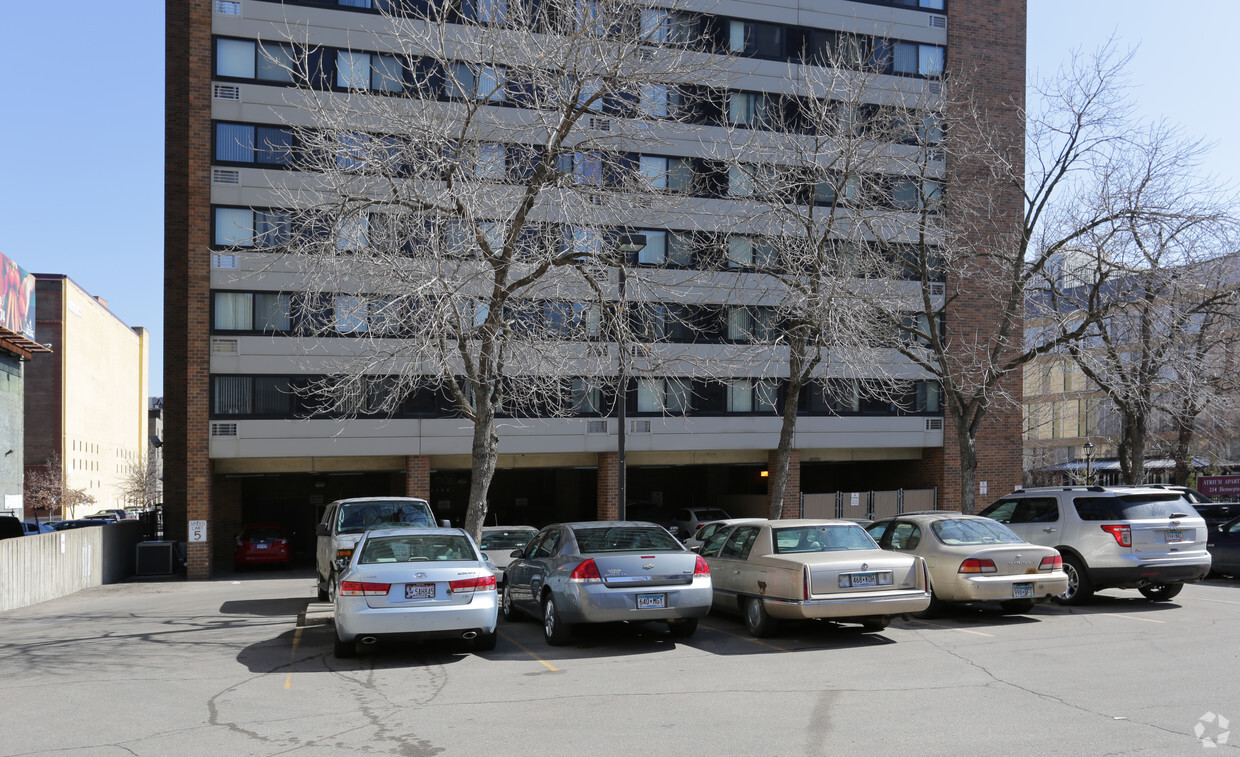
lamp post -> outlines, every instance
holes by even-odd
[[[617,344],[619,352],[618,359],[618,429],[617,452],[617,520],[626,520],[626,482],[627,476],[626,451],[628,377],[627,364],[629,356],[628,347],[621,338]],[[628,317],[624,305],[626,297],[626,272],[629,255],[638,252],[646,246],[646,235],[627,233],[619,235],[616,241],[616,250],[619,254],[618,289],[619,310],[618,317]]]
[[[1091,484],[1092,474],[1092,453],[1094,446],[1091,442],[1087,441],[1083,446],[1085,457],[1086,466],[1085,479],[1085,483],[1087,486]]]

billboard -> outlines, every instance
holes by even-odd
[[[2,254],[0,254],[0,332],[6,330],[31,340],[35,340],[35,277]]]

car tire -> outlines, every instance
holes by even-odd
[[[549,645],[556,646],[564,645],[570,640],[572,633],[570,625],[562,620],[552,595],[548,594],[543,603],[543,628],[546,641]]]
[[[338,593],[338,577],[336,573],[332,572],[329,577],[327,588],[328,601],[334,604]]]
[[[688,618],[690,619],[672,620],[668,621],[668,629],[671,635],[676,638],[687,638],[694,635],[698,626],[698,618]]]
[[[777,629],[778,621],[769,615],[762,600],[756,597],[747,598],[744,610],[744,615],[747,628],[750,634],[759,638],[771,636]]]
[[[322,579],[316,575],[316,591],[317,601],[322,602],[330,602],[329,594],[325,584]]]
[[[338,635],[334,637],[333,654],[336,658],[342,659],[353,658],[357,655],[356,643],[355,639],[341,640]]]
[[[930,602],[924,610],[910,614],[914,617],[920,619],[931,619],[936,618],[942,615],[946,607],[946,603],[939,599],[931,587],[931,597]]]
[[[524,620],[523,614],[513,604],[511,599],[509,587],[505,584],[501,597],[501,615],[505,621],[514,623]]]
[[[1155,602],[1168,601],[1180,593],[1183,587],[1183,583],[1178,583],[1160,584],[1154,584],[1138,587],[1139,592],[1148,599]]]
[[[879,632],[885,630],[891,622],[891,618],[887,616],[880,616],[882,617],[869,618],[862,621],[862,629],[866,632]]]
[[[1062,594],[1057,596],[1054,600],[1063,605],[1079,605],[1088,601],[1094,593],[1094,587],[1079,559],[1073,556],[1064,556],[1063,561],[1063,570],[1068,576],[1068,589]]]
[[[1015,614],[1022,614],[1027,613],[1032,610],[1035,602],[1031,599],[1014,599],[1000,602],[1000,607],[1004,613]]]
[[[488,634],[484,633],[479,633],[471,642],[471,650],[475,652],[491,651],[496,648],[497,638],[497,633],[493,632]]]

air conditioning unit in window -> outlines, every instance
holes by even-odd
[[[651,424],[649,420],[634,420],[630,422],[630,431],[634,433],[650,433],[651,429]]]
[[[943,430],[943,420],[940,418],[928,418],[926,421],[926,431],[939,431]]]
[[[941,296],[945,295],[945,284],[940,282],[932,282],[930,285],[930,290],[931,296]]]
[[[938,15],[930,15],[928,18],[928,24],[930,28],[947,29],[947,17]]]
[[[231,84],[213,84],[213,97],[216,99],[238,101],[241,99],[240,94],[240,86]]]
[[[212,353],[217,354],[237,354],[239,350],[239,344],[237,339],[233,338],[213,338],[211,341]]]
[[[212,267],[223,269],[234,269],[238,268],[238,256],[234,254],[212,254]]]
[[[603,420],[593,420],[587,421],[586,428],[586,433],[598,434],[599,433],[607,433],[607,421]]]
[[[234,422],[214,422],[210,424],[210,435],[213,437],[237,437],[237,424]]]
[[[599,131],[605,132],[609,132],[611,128],[611,119],[607,118],[590,117],[588,123],[588,128]]]
[[[239,185],[239,171],[230,169],[213,169],[212,176],[212,181],[214,184]]]

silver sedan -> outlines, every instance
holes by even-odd
[[[466,531],[461,529],[410,528],[369,531],[361,538],[341,576],[334,604],[335,626],[335,657],[354,657],[358,642],[369,646],[381,640],[415,640],[457,638],[471,640],[473,650],[495,649],[498,606],[495,575]]]
[[[674,637],[688,637],[696,631],[698,619],[709,612],[712,599],[711,578],[705,560],[688,550],[663,527],[642,521],[560,523],[544,528],[524,549],[512,552],[514,560],[507,568],[501,609],[506,620],[515,621],[526,615],[542,620],[546,642],[557,646],[569,642],[574,624],[625,621],[665,621]]]

